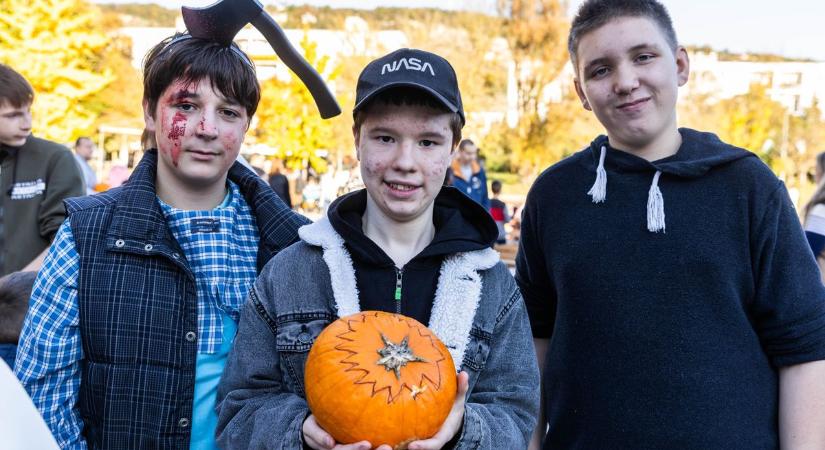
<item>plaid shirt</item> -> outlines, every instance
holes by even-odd
[[[28,313],[25,320],[15,368],[16,374],[28,391],[62,449],[87,449],[81,437],[83,422],[76,407],[81,378],[82,347],[79,326],[79,309],[77,297],[79,260],[68,218],[61,226],[35,283]],[[223,343],[221,309],[237,321],[240,307],[256,277],[256,262],[259,239],[258,229],[250,208],[234,183],[230,182],[231,190],[224,203],[212,211],[183,211],[160,202],[168,226],[184,252],[191,270],[195,273],[198,296],[199,353],[214,353]]]

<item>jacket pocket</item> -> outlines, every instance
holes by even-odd
[[[470,332],[470,339],[465,351],[462,364],[463,367],[477,373],[483,370],[490,352],[490,347],[492,338],[492,334],[487,332],[476,326],[473,326]]]
[[[284,380],[292,391],[304,397],[304,370],[308,354],[316,338],[327,325],[333,321],[335,317],[325,312],[318,313],[306,313],[294,314],[277,318],[276,347],[280,357],[281,370],[285,375]]]

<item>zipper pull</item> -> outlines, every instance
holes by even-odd
[[[394,296],[395,300],[400,302],[401,298],[402,284],[402,271],[398,269],[396,269],[396,276],[397,274],[396,281],[395,292]]]

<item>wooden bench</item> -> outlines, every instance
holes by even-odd
[[[504,262],[511,270],[515,268],[515,259],[518,249],[518,243],[507,243],[505,244],[496,244],[494,249],[500,253],[502,262]]]

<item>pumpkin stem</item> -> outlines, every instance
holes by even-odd
[[[408,335],[400,343],[396,344],[391,341],[381,332],[381,338],[385,345],[385,347],[378,350],[377,351],[381,357],[377,362],[378,365],[384,366],[385,370],[394,372],[397,379],[400,379],[400,368],[411,362],[428,362],[424,359],[414,354],[410,348],[408,342]]]

